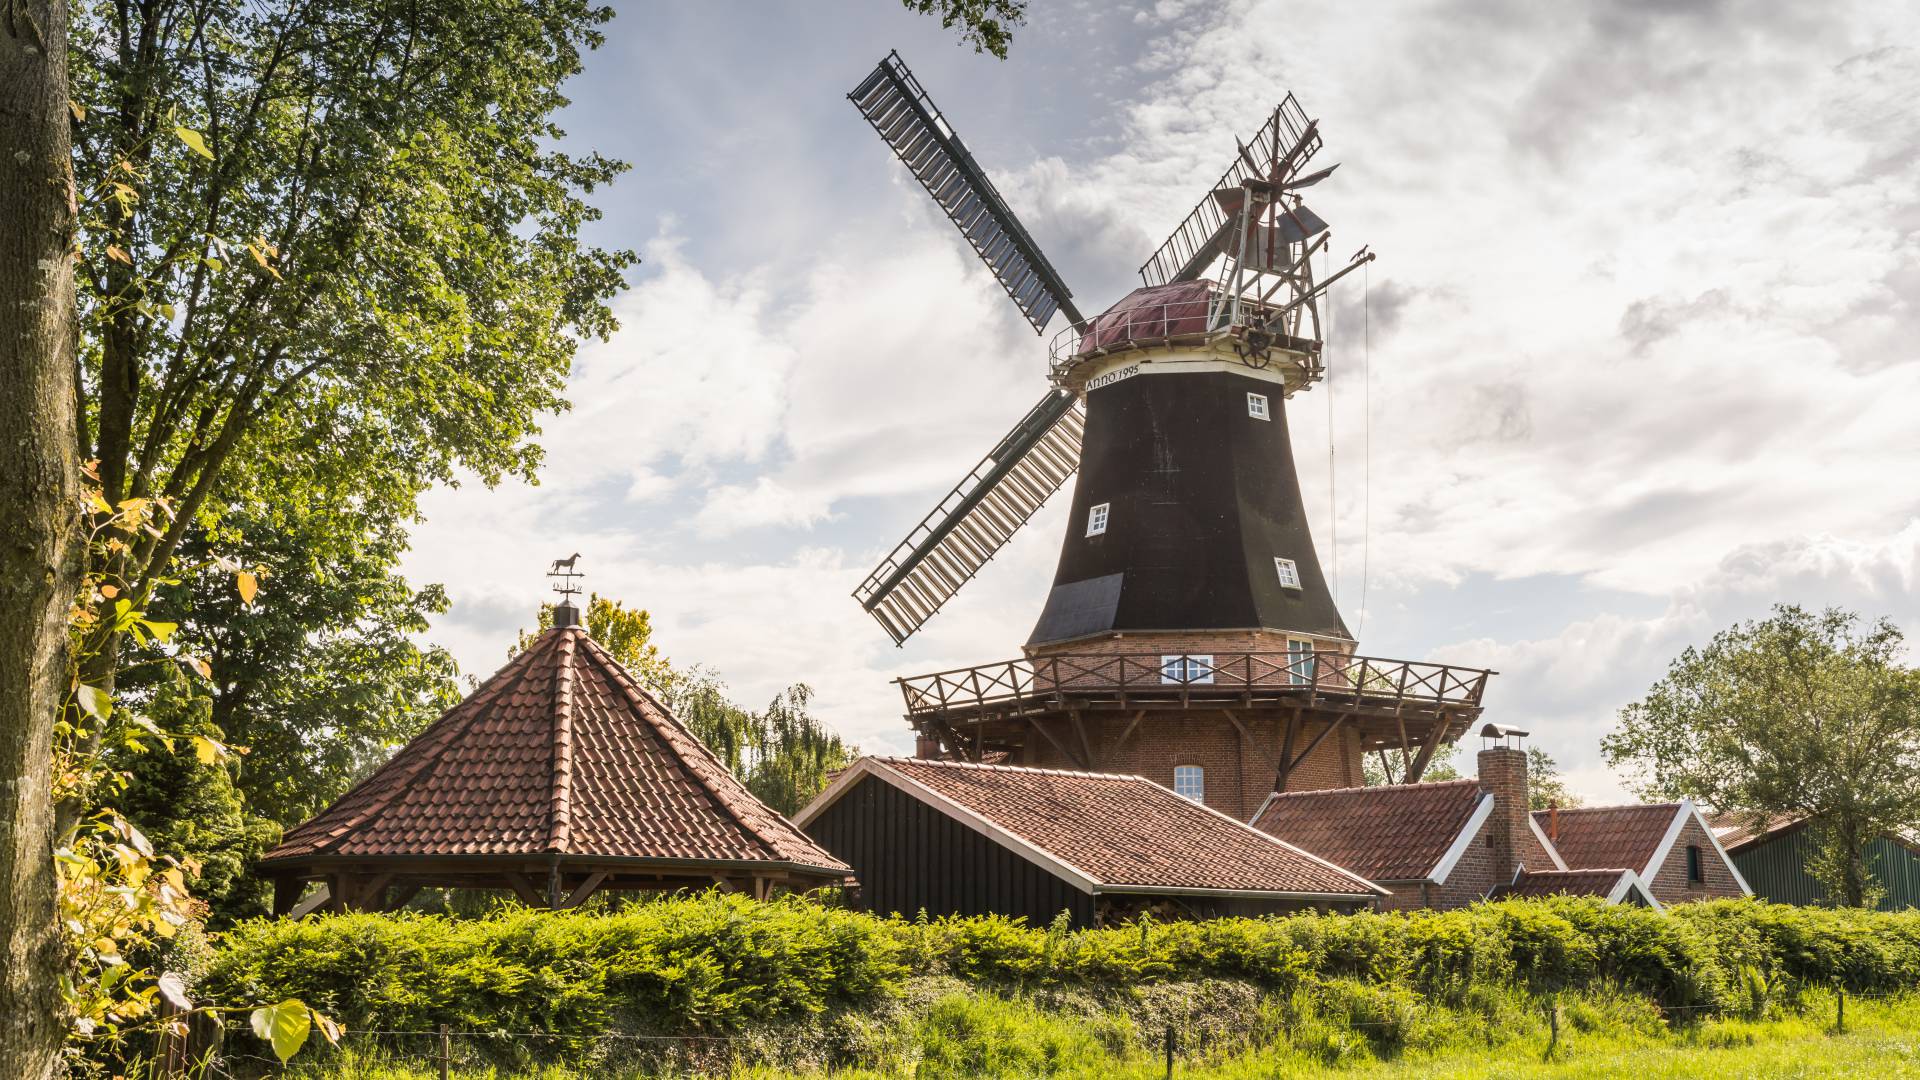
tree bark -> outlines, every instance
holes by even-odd
[[[67,7],[64,0],[0,0],[0,230],[0,768],[0,1025],[0,1076],[39,1080],[58,1069],[64,1031],[56,982],[66,962],[56,930],[51,787],[52,727],[67,694],[66,618],[80,578],[79,487],[76,447],[76,321],[72,253],[75,224],[66,55]]]

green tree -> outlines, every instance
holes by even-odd
[[[973,45],[975,52],[986,52],[1004,60],[1007,56],[1013,29],[1024,25],[1026,0],[901,0],[907,9],[916,13],[938,15],[945,30],[959,27],[963,43]]]
[[[460,698],[456,666],[447,651],[414,640],[449,603],[438,585],[414,589],[393,570],[406,544],[404,521],[365,513],[350,497],[297,497],[290,486],[287,498],[224,506],[218,528],[191,533],[181,551],[189,570],[170,591],[179,595],[166,609],[186,611],[176,638],[181,650],[209,661],[210,718],[230,742],[249,749],[237,766],[238,784],[252,810],[290,828],[329,803]],[[251,604],[242,599],[215,553],[261,570],[265,593]]]
[[[626,607],[622,602],[590,593],[584,622],[590,636],[647,688],[657,694],[669,693],[679,677],[652,640],[651,614],[646,610]],[[541,605],[536,631],[523,631],[508,655],[516,655],[530,644],[533,639],[553,626],[555,604]]]
[[[222,928],[236,919],[270,912],[271,889],[264,880],[250,876],[251,865],[280,839],[280,825],[251,813],[233,777],[236,755],[222,761],[201,750],[198,736],[224,743],[227,736],[212,722],[212,699],[182,676],[175,676],[154,695],[148,711],[151,722],[171,736],[172,747],[157,739],[142,740],[142,748],[124,752],[128,784],[117,800],[121,812],[147,835],[156,853],[200,869],[193,883],[194,895],[210,906],[213,926]]]
[[[1920,827],[1920,674],[1901,665],[1902,635],[1887,619],[1866,624],[1854,613],[1831,609],[1817,614],[1782,604],[1766,620],[1743,623],[1719,634],[1704,649],[1687,648],[1643,699],[1621,710],[1618,728],[1602,740],[1610,764],[1628,770],[1637,790],[1652,797],[1696,796],[1720,810],[1753,815],[1786,814],[1809,818],[1820,852],[1810,869],[1845,906],[1867,906],[1877,892],[1864,852],[1879,837]]]
[[[536,416],[565,406],[559,394],[579,335],[605,335],[614,324],[606,305],[631,257],[582,245],[580,229],[597,215],[582,199],[623,167],[593,154],[577,158],[555,150],[560,91],[610,12],[582,3],[421,4],[398,0],[153,1],[136,5],[90,0],[72,13],[75,154],[82,204],[78,250],[83,386],[79,448],[98,463],[106,503],[158,498],[174,509],[161,528],[124,534],[93,569],[143,608],[192,530],[209,526],[252,462],[363,472],[384,480],[364,494],[410,515],[415,494],[464,466],[489,484],[506,475],[531,476],[538,462]],[[123,634],[101,618],[86,682],[111,690]]]
[[[778,694],[763,712],[755,713],[736,705],[719,676],[705,667],[674,668],[653,642],[650,612],[592,593],[584,619],[590,636],[637,678],[758,797],[783,814],[794,814],[825,787],[830,773],[851,763],[859,754],[809,712],[812,690],[797,683]],[[516,655],[553,624],[553,604],[540,609],[537,631],[523,631],[509,655]]]
[[[1541,810],[1556,806],[1567,808],[1580,806],[1583,800],[1567,786],[1553,757],[1539,746],[1528,747],[1528,790],[1530,809]]]
[[[1383,750],[1370,757],[1362,757],[1363,782],[1367,787],[1401,783],[1402,765],[1397,752]],[[1458,742],[1438,747],[1421,775],[1420,782],[1439,782],[1461,779],[1463,775],[1458,766]]]

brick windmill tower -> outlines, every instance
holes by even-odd
[[[1304,171],[1322,145],[1316,122],[1289,95],[1236,155],[1223,176],[1140,270],[1143,285],[1091,320],[1081,316],[1063,282],[896,53],[885,58],[849,97],[966,237],[1038,334],[1057,311],[1070,324],[1051,340],[1047,394],[862,583],[854,595],[898,643],[920,628],[1076,470],[1080,473],[1054,582],[1020,659],[898,680],[924,755],[1144,775],[1236,817],[1249,817],[1271,791],[1359,786],[1364,756],[1372,752],[1395,779],[1417,781],[1436,750],[1458,738],[1479,714],[1488,671],[1359,656],[1315,556],[1286,427],[1286,402],[1324,377],[1319,300],[1334,282],[1374,258],[1364,251],[1319,282],[1311,265],[1331,235],[1299,193],[1329,177],[1337,166]]]

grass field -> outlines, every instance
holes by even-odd
[[[1848,1031],[1835,1033],[1831,998],[1810,995],[1799,1010],[1760,1021],[1721,1019],[1669,1028],[1590,1001],[1571,1006],[1552,1060],[1545,1060],[1547,1029],[1506,1023],[1502,1036],[1462,1015],[1405,1045],[1386,1049],[1356,1030],[1313,1024],[1286,1033],[1252,1037],[1252,1046],[1219,1055],[1181,1054],[1175,1076],[1235,1080],[1334,1076],[1356,1080],[1414,1076],[1436,1080],[1576,1080],[1617,1076],[1639,1080],[1878,1077],[1920,1079],[1920,998],[1848,1002]],[[894,1065],[876,1070],[803,1071],[722,1066],[717,1072],[743,1080],[764,1080],[795,1075],[847,1080],[892,1080],[899,1077],[1070,1077],[1091,1080],[1145,1080],[1166,1076],[1164,1059],[1147,1040],[1098,1018],[1064,1016],[1021,1000],[968,998],[936,1001],[895,1049]],[[350,1053],[329,1063],[313,1062],[288,1074],[314,1080],[437,1080],[437,1064]],[[452,1075],[463,1080],[634,1080],[659,1073],[618,1069],[455,1067]]]

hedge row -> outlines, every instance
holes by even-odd
[[[1843,985],[1855,993],[1920,990],[1920,912],[1837,911],[1732,901],[1687,905],[1663,913],[1572,898],[1494,903],[1443,913],[1335,915],[1140,924],[1104,930],[1037,929],[1003,918],[882,919],[800,899],[758,903],[735,895],[705,894],[640,904],[612,913],[551,913],[506,907],[486,918],[356,914],[242,924],[224,936],[197,984],[203,997],[238,1005],[296,996],[359,1029],[430,1030],[442,1022],[464,1030],[538,1031],[589,1036],[608,1030],[691,1033],[790,1021],[834,1009],[868,1007],[892,998],[911,975],[946,975],[983,985],[1096,989],[1172,980],[1231,977],[1280,994],[1345,979],[1455,1004],[1477,989],[1624,990],[1666,1007],[1727,1008],[1756,978],[1777,986]]]

